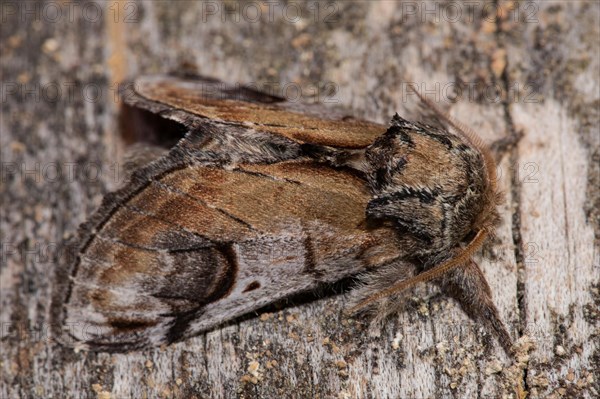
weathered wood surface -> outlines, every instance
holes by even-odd
[[[0,4],[2,103],[0,149],[2,158],[1,271],[0,398],[107,397],[292,397],[353,398],[524,397],[598,397],[600,390],[599,146],[600,6],[596,1],[558,2],[453,2],[450,7],[434,2],[374,2],[290,3],[289,7],[261,2],[243,3],[226,12],[223,3],[195,1],[25,2],[3,0]],[[406,82],[415,82],[444,100],[460,82],[462,95],[449,111],[491,141],[522,132],[520,143],[500,153],[501,185],[509,198],[502,211],[504,221],[495,240],[479,259],[492,288],[496,303],[513,336],[520,339],[520,357],[511,363],[493,338],[466,317],[454,302],[440,296],[432,286],[417,288],[410,309],[379,329],[343,316],[344,296],[325,298],[245,320],[173,346],[124,355],[77,353],[62,350],[48,339],[46,323],[54,264],[67,256],[59,250],[63,240],[98,205],[104,193],[120,184],[119,163],[124,150],[118,126],[115,84],[136,74],[185,69],[233,82],[293,82],[290,90],[301,87],[304,94],[335,85],[340,90],[332,97],[359,116],[385,123],[396,110],[402,111]],[[262,4],[261,17],[256,21],[257,6]]]

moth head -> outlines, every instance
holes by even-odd
[[[492,232],[499,219],[496,209],[500,197],[496,192],[495,182],[490,181],[485,156],[471,141],[446,129],[406,120],[395,114],[387,131],[365,150],[365,171],[373,196],[366,209],[367,218],[392,221],[402,235],[410,235],[415,242],[413,254],[420,259],[426,258],[433,263],[445,258],[453,248],[469,241],[480,231]]]

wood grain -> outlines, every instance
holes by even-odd
[[[364,2],[294,3],[305,17],[295,20],[296,9],[263,5],[261,19],[254,21],[260,2],[243,2],[226,12],[224,3],[187,1],[74,2],[70,18],[62,2],[0,2],[0,38],[2,89],[0,136],[2,212],[0,218],[2,249],[0,269],[0,369],[0,397],[113,397],[235,397],[354,398],[523,397],[526,390],[531,398],[597,397],[600,391],[600,193],[599,38],[600,6],[594,1],[504,2],[453,2],[453,7],[435,2]],[[489,143],[522,132],[517,146],[499,146],[500,184],[509,197],[502,209],[503,222],[495,240],[478,259],[491,286],[496,304],[513,337],[520,339],[521,353],[514,362],[507,358],[492,338],[432,285],[419,288],[405,311],[379,328],[343,316],[344,296],[330,296],[307,302],[292,301],[283,307],[224,327],[173,346],[124,355],[73,353],[49,341],[47,320],[53,267],[70,255],[61,250],[64,241],[100,202],[102,195],[122,183],[120,163],[125,150],[118,127],[116,83],[138,75],[172,70],[194,72],[232,82],[268,84],[291,97],[293,88],[351,108],[354,115],[386,124],[395,111],[404,113],[408,101],[405,83],[412,82],[441,101],[462,87],[458,102],[448,104],[450,113],[478,131]],[[51,14],[51,7],[61,7],[62,15]]]

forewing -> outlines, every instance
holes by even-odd
[[[346,171],[336,170],[308,161],[294,160],[268,164],[241,164],[229,170],[213,165],[178,165],[167,157],[136,175],[138,181],[110,197],[86,226],[79,242],[79,256],[70,268],[69,283],[63,288],[63,297],[55,298],[54,312],[64,327],[63,341],[96,350],[123,351],[177,341],[293,294],[312,289],[322,282],[331,282],[388,263],[399,256],[394,232],[385,228],[366,230],[364,220],[364,211],[370,195],[362,179]]]
[[[378,124],[346,117],[342,112],[320,105],[308,105],[259,92],[247,87],[226,84],[216,80],[197,77],[180,78],[162,75],[140,77],[132,84],[126,86],[123,97],[128,104],[148,110],[191,127],[198,127],[216,123],[235,125],[242,125],[252,130],[280,135],[301,143],[309,143],[348,148],[362,148],[369,145],[385,131],[385,126]]]

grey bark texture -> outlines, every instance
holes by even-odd
[[[0,398],[59,398],[209,398],[253,397],[332,398],[523,398],[598,397],[600,393],[600,31],[600,5],[594,1],[483,2],[357,1],[267,3],[263,2],[172,1],[40,2],[0,1],[1,106],[0,133],[1,175],[0,354]],[[69,255],[61,251],[62,243],[122,179],[121,162],[125,149],[118,121],[117,84],[139,74],[187,70],[231,82],[252,83],[286,97],[325,100],[350,108],[354,116],[385,123],[405,106],[407,81],[415,84],[490,142],[521,134],[518,144],[498,147],[500,186],[508,194],[498,235],[477,258],[491,286],[496,304],[519,348],[517,359],[509,360],[493,338],[431,284],[415,289],[407,310],[380,327],[343,316],[344,295],[288,306],[231,324],[178,344],[137,353],[114,355],[67,351],[49,340],[47,320],[53,268]]]

